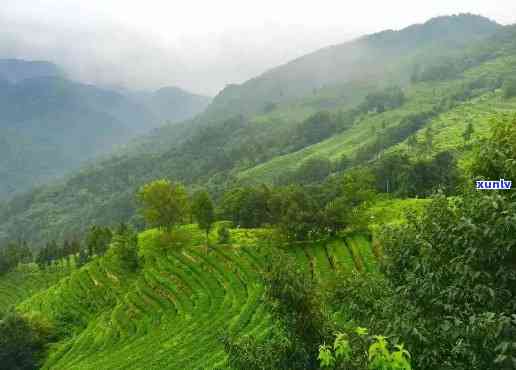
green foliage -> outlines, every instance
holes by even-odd
[[[313,196],[309,193],[308,189],[298,186],[292,186],[286,188],[276,196],[274,208],[278,212],[276,216],[279,228],[287,240],[294,241],[317,239],[320,235],[324,222],[324,217]]]
[[[474,132],[475,131],[472,123],[470,122],[469,122],[466,127],[464,131],[462,136],[463,136],[465,143],[469,142],[471,139],[471,137]]]
[[[302,162],[300,166],[294,171],[281,174],[275,181],[278,185],[301,184],[307,184],[320,183],[329,176],[332,171],[332,164],[330,160],[326,158],[312,157]]]
[[[87,262],[92,255],[90,249],[86,249],[82,250],[80,242],[75,239],[71,241],[65,240],[61,246],[54,240],[46,243],[44,247],[40,249],[35,259],[36,264],[38,265],[40,269],[44,269],[65,259],[69,265],[72,257],[79,253],[79,258],[75,261],[79,266]]]
[[[0,276],[14,269],[21,263],[28,263],[32,261],[33,257],[31,250],[26,242],[10,242],[4,248],[0,248]]]
[[[112,244],[107,255],[109,259],[111,259],[123,268],[133,272],[139,267],[138,246],[138,238],[136,233],[130,228],[122,224],[115,233],[112,240]]]
[[[31,321],[17,313],[11,312],[4,316],[0,321],[0,365],[3,369],[16,370],[34,370],[39,369],[47,348],[47,346],[52,337],[51,331],[49,327],[34,320]]]
[[[508,79],[503,83],[502,87],[503,95],[505,99],[509,99],[516,96],[516,79]]]
[[[409,342],[416,369],[440,369],[498,369],[500,365],[495,363],[498,354],[497,348],[507,341],[513,328],[509,319],[516,301],[516,275],[511,267],[514,262],[515,248],[514,236],[516,231],[512,216],[516,211],[516,204],[499,195],[474,192],[456,200],[452,203],[440,195],[429,207],[421,219],[409,219],[409,223],[386,233],[383,238],[384,253],[387,258],[386,275],[396,289],[401,307],[393,310],[394,320],[391,327]]]
[[[275,370],[279,368],[284,368],[284,366],[297,366],[286,361],[292,349],[288,339],[283,331],[273,325],[272,333],[265,340],[257,341],[256,338],[247,336],[238,340],[225,334],[221,336],[220,340],[223,344],[228,357],[227,363],[235,370]]]
[[[231,241],[231,236],[230,231],[228,226],[224,225],[223,225],[217,229],[218,241],[221,244],[229,244]]]
[[[91,257],[88,253],[88,251],[84,248],[80,248],[76,262],[76,266],[79,268],[83,266],[90,261]]]
[[[399,125],[385,129],[381,136],[377,137],[373,142],[362,146],[355,152],[355,162],[361,163],[381,154],[385,149],[402,141],[424,126],[428,121],[436,116],[442,108],[434,106],[431,110],[423,111],[411,114],[403,118]]]
[[[271,221],[271,216],[269,208],[269,201],[271,194],[270,189],[265,186],[259,186],[257,187],[240,187],[228,190],[224,194],[220,204],[220,218],[232,221],[234,225],[247,228],[260,226]]]
[[[394,291],[384,276],[378,273],[370,273],[354,271],[345,271],[338,274],[337,279],[328,286],[331,293],[329,300],[339,316],[341,321],[354,325],[365,326],[375,330],[380,330],[383,328],[377,323],[385,320],[389,320],[391,316],[390,310],[392,305],[390,301],[394,295]]]
[[[326,178],[330,174],[332,169],[332,165],[330,161],[326,158],[310,158],[301,164],[297,172],[296,181],[301,184],[306,184],[320,182]]]
[[[296,267],[295,262],[281,250],[275,250],[269,254],[265,264],[264,282],[266,287],[266,292],[265,296],[276,324],[270,335],[263,340],[249,339],[240,343],[234,338],[223,338],[226,350],[229,354],[229,363],[231,367],[238,369],[276,369],[280,368],[299,369],[318,369],[318,356],[317,345],[329,337],[329,332],[328,320],[322,307],[320,297],[314,283]],[[247,355],[251,351],[251,356]]]
[[[210,230],[214,221],[215,221],[214,206],[211,199],[209,195],[206,191],[200,191],[194,194],[191,208],[192,214],[197,221],[200,229],[205,230],[207,238]]]
[[[138,193],[138,198],[142,206],[141,211],[148,225],[154,227],[164,227],[170,230],[173,227],[183,221],[189,209],[188,197],[184,186],[178,184],[174,184],[167,180],[166,179],[156,180],[141,187]]]
[[[404,102],[406,98],[401,88],[397,86],[393,87],[390,87],[379,92],[373,93],[367,95],[364,102],[359,106],[359,109],[366,113],[372,111],[378,113],[382,113],[387,110],[394,109],[400,107]]]
[[[333,348],[324,344],[319,346],[319,357],[321,368],[341,369],[374,370],[411,370],[410,359],[410,353],[401,345],[395,345],[394,350],[390,350],[387,338],[383,336],[369,336],[367,330],[362,327],[358,327],[352,332],[353,337],[351,338],[345,333],[337,333],[334,341]]]
[[[507,115],[509,116],[503,116],[493,122],[492,135],[480,145],[472,167],[472,174],[477,178],[481,178],[489,180],[503,179],[515,181],[516,177],[516,116]]]
[[[296,148],[301,148],[321,141],[335,134],[337,129],[337,117],[326,111],[320,111],[305,120],[297,127],[297,131],[292,141]]]
[[[455,154],[448,151],[442,151],[430,159],[424,158],[419,158],[412,162],[406,154],[393,153],[385,156],[373,164],[377,188],[382,191],[404,197],[427,197],[434,193],[436,190],[440,189],[449,195],[455,194],[461,182],[461,176],[458,168]]]
[[[108,228],[94,225],[90,229],[85,239],[85,246],[90,256],[97,255],[101,256],[107,251],[111,242],[113,236],[112,231]]]

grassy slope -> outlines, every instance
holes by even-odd
[[[468,123],[472,123],[474,130],[472,137],[472,142],[480,140],[486,137],[489,132],[492,119],[501,114],[514,114],[516,111],[516,98],[508,99],[503,98],[501,91],[489,92],[459,105],[453,109],[440,115],[431,121],[428,126],[434,131],[433,148],[433,152],[436,153],[448,150],[457,150],[463,154],[463,160],[467,161],[471,152],[465,148],[462,135],[465,130]],[[467,72],[467,77],[472,78],[479,77],[492,71],[499,70],[511,70],[516,71],[516,58],[502,58],[487,63],[480,68],[472,70]],[[405,141],[388,149],[388,152],[393,151],[408,151],[409,154],[416,154],[409,152]],[[416,132],[416,138],[418,142],[422,142],[425,128]]]
[[[17,269],[1,277],[0,278],[0,316],[4,313],[11,307],[19,303],[38,292],[46,289],[70,273],[71,269],[66,264],[52,267],[45,271],[41,271],[35,264],[21,266]]]
[[[37,292],[17,306],[18,311],[48,319],[65,335],[63,340],[53,345],[43,369],[190,369],[225,368],[226,355],[217,337],[222,329],[239,336],[246,335],[264,336],[268,331],[270,318],[262,299],[263,289],[259,275],[263,265],[263,255],[259,246],[267,244],[269,231],[262,229],[232,229],[232,245],[216,246],[207,255],[202,234],[194,226],[187,229],[193,236],[188,246],[183,248],[156,249],[159,233],[153,229],[140,234],[140,250],[147,263],[136,273],[128,273],[107,257],[98,258],[45,290]],[[335,240],[326,245],[322,243],[310,243],[295,246],[289,250],[304,270],[326,281],[332,278],[337,270],[356,269],[375,270],[375,261],[368,241],[356,235],[344,240]],[[0,285],[11,291],[23,289],[23,285],[13,288],[14,275],[0,278]],[[35,286],[27,276],[18,275],[19,281],[25,281],[27,285]],[[35,291],[27,290],[17,296],[26,297]]]
[[[466,83],[474,81],[480,77],[494,78],[504,71],[515,71],[516,57],[502,57],[465,72],[461,78],[450,81],[414,84],[406,89],[407,102],[400,108],[378,114],[371,114],[363,117],[350,129],[326,140],[293,153],[277,157],[269,161],[237,174],[238,178],[246,182],[259,182],[272,183],[281,172],[295,169],[305,160],[311,157],[325,157],[336,161],[343,155],[350,157],[362,146],[372,142],[377,136],[382,134],[381,127],[384,123],[386,128],[397,126],[402,118],[430,108],[450,92]],[[436,136],[434,140],[436,151],[459,148],[463,144],[461,135],[468,121],[472,121],[476,131],[474,137],[479,138],[488,131],[490,115],[494,113],[516,111],[516,100],[504,101],[499,94],[487,93],[482,96],[462,104],[457,107],[434,118],[429,124],[434,130]],[[420,130],[420,141],[423,130]]]

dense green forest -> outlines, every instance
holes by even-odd
[[[0,206],[0,369],[265,369],[488,370],[516,368],[516,198],[514,190],[475,190],[476,180],[516,180],[516,27],[497,24],[476,15],[441,17],[398,31],[385,31],[307,55],[238,86],[229,86],[219,94],[205,112],[192,120],[161,128],[110,157],[83,168],[61,182],[20,194]]]

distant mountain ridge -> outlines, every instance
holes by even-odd
[[[210,97],[190,93],[180,88],[172,86],[167,86],[154,91],[136,92],[128,92],[127,95],[138,102],[142,104],[161,122],[179,122],[190,118],[207,108],[211,101]]]
[[[0,80],[6,81],[10,83],[16,83],[28,79],[42,77],[65,77],[64,72],[55,64],[45,61],[29,61],[18,59],[0,59]]]
[[[463,14],[454,16],[446,16],[433,18],[423,24],[415,24],[398,31],[388,30],[364,36],[348,42],[323,48],[268,71],[239,85],[235,84],[229,85],[216,96],[208,110],[209,113],[219,115],[223,112],[235,114],[258,114],[270,103],[282,103],[299,99],[325,87],[349,84],[359,80],[384,80],[395,72],[389,68],[391,64],[399,64],[404,60],[420,56],[424,59],[429,55],[433,55],[433,48],[440,47],[453,51],[490,35],[499,30],[502,26],[487,18],[478,15]],[[399,82],[400,76],[408,83],[410,71],[395,71],[400,75],[393,78]]]
[[[178,122],[190,118],[204,110],[210,99],[173,88],[168,88],[141,98],[129,97],[117,91],[68,80],[55,64],[44,62],[32,62],[12,59],[0,60],[0,94],[0,199],[45,183],[75,168],[85,161],[111,152],[115,146],[126,143],[135,136],[146,133],[162,124]]]

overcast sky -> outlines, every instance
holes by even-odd
[[[98,84],[124,86],[135,89],[153,89],[172,84],[199,93],[214,95],[228,83],[240,83],[270,68],[322,47],[346,41],[360,35],[388,29],[399,29],[414,23],[421,23],[434,16],[467,12],[484,15],[503,24],[516,23],[516,0],[510,0],[380,0],[335,1],[271,0],[187,0],[183,1],[131,0],[1,0],[0,13],[0,58],[12,57],[53,61],[63,67],[72,78]]]

